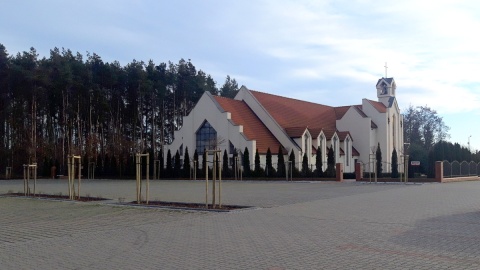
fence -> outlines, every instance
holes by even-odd
[[[462,162],[454,161],[450,162],[444,159],[443,164],[443,177],[446,178],[460,177],[471,176],[480,176],[480,161],[479,163],[463,161]]]
[[[377,166],[376,160],[372,160],[371,162],[367,163],[360,162],[362,165],[362,171],[366,174],[370,173],[374,174],[376,170],[376,166]],[[382,173],[385,174],[391,174],[392,172],[392,163],[384,161],[381,162],[382,166]],[[397,171],[400,175],[404,172],[405,168],[405,164],[402,159],[402,161],[398,163],[397,164]]]

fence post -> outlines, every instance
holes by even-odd
[[[355,163],[355,169],[356,181],[360,181],[362,180],[363,176],[362,164],[360,162],[356,162],[358,163]]]
[[[341,182],[343,181],[343,163],[337,163],[336,166],[336,181]]]

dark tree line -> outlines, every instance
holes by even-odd
[[[223,86],[219,89],[211,76],[196,68],[191,61],[182,59],[177,63],[172,62],[156,64],[151,60],[147,62],[134,60],[123,67],[116,61],[110,63],[104,62],[99,55],[87,53],[86,57],[79,53],[74,53],[67,49],[52,48],[49,57],[40,58],[35,49],[9,56],[5,47],[0,43],[0,168],[12,166],[16,175],[21,174],[22,164],[38,162],[40,173],[49,174],[51,165],[56,165],[60,174],[65,174],[66,157],[71,154],[82,155],[84,164],[91,163],[96,164],[96,174],[120,177],[132,173],[133,152],[151,152],[151,159],[160,159],[162,145],[172,142],[174,131],[180,129],[183,123],[183,117],[189,113],[203,93],[208,91],[214,95],[234,96],[238,89],[238,83],[228,75]]]
[[[336,173],[335,170],[335,164],[333,147],[328,148],[328,156],[327,169],[323,173],[322,166],[322,161],[320,148],[318,148],[316,164],[316,168],[312,170],[309,166],[305,155],[303,156],[301,172],[295,162],[295,155],[292,150],[288,156],[288,169],[286,170],[287,164],[284,159],[286,152],[280,145],[277,155],[277,167],[272,162],[272,154],[270,148],[267,149],[265,167],[260,162],[260,155],[257,148],[255,152],[254,163],[251,165],[249,151],[246,146],[243,152],[234,149],[233,160],[229,160],[226,149],[223,153],[223,157],[217,155],[217,161],[222,160],[222,169],[221,173],[223,178],[234,178],[236,165],[230,164],[238,158],[238,167],[242,169],[242,177],[253,178],[285,178],[288,170],[288,176],[307,178],[317,177],[330,178],[334,178]],[[183,162],[178,150],[174,156],[170,150],[167,151],[166,160],[163,177],[168,178],[193,178],[194,174],[197,178],[204,178],[206,175],[206,168],[208,168],[208,173],[211,178],[213,171],[213,166],[211,162],[207,162],[206,152],[204,152],[203,159],[203,165],[199,167],[199,159],[197,151],[194,152],[192,161],[190,158],[188,146],[184,152]],[[217,163],[217,168],[221,167]],[[216,175],[219,175],[219,170]]]
[[[410,106],[403,115],[404,119],[404,141],[410,144],[404,149],[404,153],[409,154],[409,160],[420,161],[420,166],[411,166],[409,163],[409,177],[413,177],[415,173],[419,173],[426,174],[430,177],[434,177],[434,171],[435,161],[441,161],[446,160],[451,162],[455,160],[460,161],[471,161],[480,162],[480,151],[474,154],[467,148],[462,146],[458,143],[454,143],[445,141],[450,137],[448,133],[450,128],[444,124],[442,117],[439,116],[436,111],[426,106],[418,106],[416,107]]]
[[[468,148],[464,147],[457,143],[446,142],[441,140],[440,142],[436,143],[429,152],[426,160],[428,163],[428,172],[429,177],[434,177],[435,171],[435,162],[438,161],[450,161],[448,162],[459,161],[459,162],[466,161],[468,162],[473,161],[479,164],[480,160],[480,152],[472,153]]]

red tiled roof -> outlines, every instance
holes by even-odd
[[[336,130],[323,130],[325,136],[327,140],[333,139],[332,138],[334,134],[335,134]]]
[[[278,150],[280,145],[278,141],[268,129],[260,120],[253,111],[249,108],[245,102],[218,96],[214,96],[215,99],[224,110],[231,113],[231,120],[237,125],[242,125],[244,134],[248,140],[256,140],[256,146],[259,153],[263,154],[267,153],[268,146],[272,154],[278,154]]]
[[[250,90],[253,95],[283,129],[295,127],[306,127],[314,129],[317,128],[336,130],[336,124],[337,116],[334,108],[329,106],[279,96],[256,91]]]
[[[352,106],[344,106],[340,107],[336,107],[334,108],[336,115],[336,120],[339,120],[343,118],[343,117],[346,113]]]
[[[386,113],[387,109],[387,108],[383,103],[371,100],[367,100],[369,99],[366,100],[379,112],[382,113]]]
[[[322,130],[321,128],[308,128],[309,131],[312,137],[315,139],[317,138]]]
[[[355,105],[354,107],[357,111],[363,118],[367,118],[368,116],[363,112],[362,105]]]
[[[352,156],[360,156],[359,152],[357,151],[355,147],[352,146]]]
[[[301,137],[304,133],[306,129],[305,127],[288,127],[290,128],[285,128],[285,130],[288,136],[292,138],[297,138]]]
[[[337,132],[338,138],[339,136],[340,141],[344,141],[346,139],[347,135],[350,135],[351,138],[351,136],[349,132],[347,131],[343,131],[341,132]]]

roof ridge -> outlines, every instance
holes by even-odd
[[[336,108],[333,106],[331,106],[323,104],[298,99],[284,96],[281,96],[277,94],[273,94],[249,89],[249,91],[258,93],[273,96],[278,97],[280,98],[293,100],[301,102],[313,104],[327,107],[332,108]]]
[[[379,104],[381,104],[386,107],[382,102],[369,99],[365,98],[367,101]]]
[[[353,107],[358,105],[346,105],[344,106],[336,106],[332,108],[338,108]]]
[[[212,96],[224,99],[232,100],[236,100],[233,98],[231,98],[218,95],[212,95]]]

